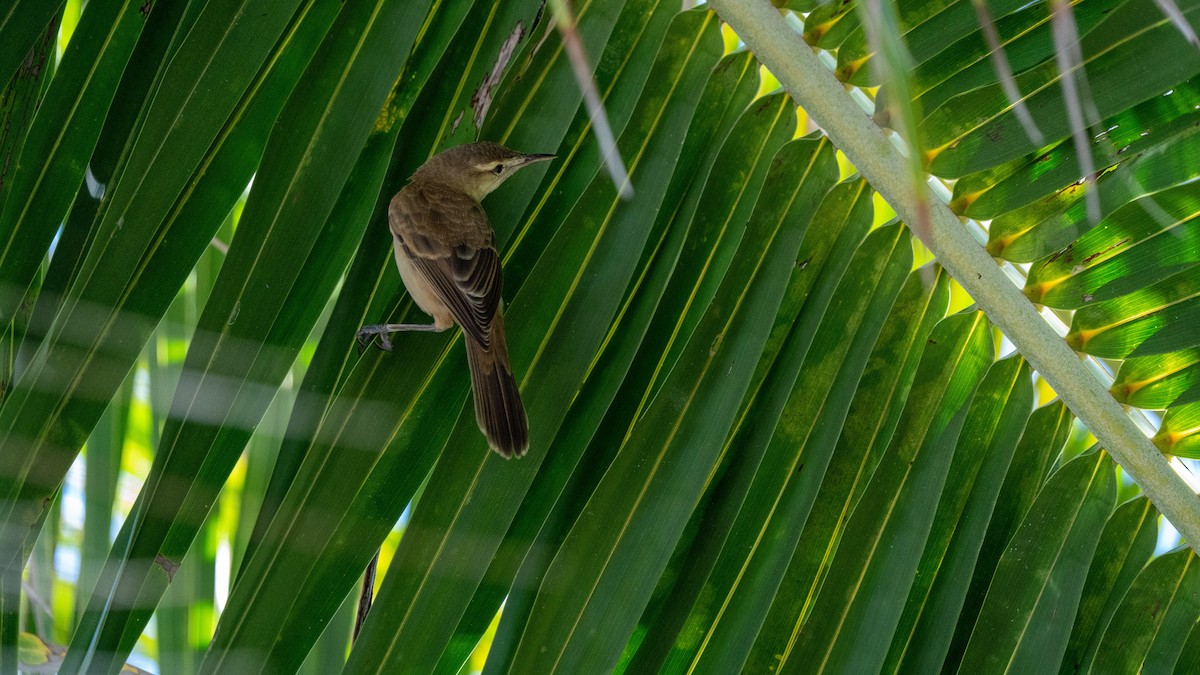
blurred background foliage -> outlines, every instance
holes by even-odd
[[[557,31],[541,1],[421,0],[7,0],[0,16],[0,667],[45,672],[667,672],[1198,671],[1200,566],[1172,529],[838,152],[709,10],[653,0],[576,0]],[[907,45],[906,115],[916,120],[923,166],[968,226],[1186,475],[1200,451],[1200,164],[1200,53],[1194,45],[1200,1],[918,0],[884,13],[884,28]],[[486,202],[504,258],[510,347],[532,426],[529,456],[509,463],[489,452],[474,423],[459,333],[401,335],[392,353],[354,350],[357,326],[392,319],[424,320],[403,291],[391,257],[385,205],[416,167],[437,150],[479,138],[558,158],[516,176]],[[782,12],[864,104],[887,99],[858,1],[789,0]],[[607,173],[564,41],[578,38],[635,192],[622,200]],[[1055,56],[1067,47],[1085,75],[1082,144]],[[356,641],[349,640],[362,571],[379,549],[378,597]],[[1051,13],[1067,8],[1079,39],[1055,43]],[[1013,78],[1001,78],[992,59],[1002,52]]]

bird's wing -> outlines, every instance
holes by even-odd
[[[485,348],[490,348],[491,324],[501,301],[502,289],[501,268],[490,224],[481,206],[469,195],[437,185],[409,184],[394,198],[389,209],[390,228],[417,270],[433,289],[466,333]]]

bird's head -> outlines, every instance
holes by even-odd
[[[529,165],[554,158],[552,154],[524,154],[495,143],[482,141],[462,145],[447,149],[427,161],[414,175],[414,179],[423,178],[440,182],[462,190],[479,201],[495,189],[518,170]]]

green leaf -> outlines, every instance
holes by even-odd
[[[910,273],[881,331],[857,387],[847,417],[811,511],[780,586],[748,658],[748,669],[755,670],[776,667],[782,654],[792,642],[811,609],[811,604],[846,524],[845,517],[864,492],[898,424],[928,336],[944,316],[949,293],[947,276],[936,267],[926,267]]]
[[[224,374],[210,381],[201,381],[176,393],[177,401],[203,407],[205,412],[174,420],[165,432],[164,448],[179,454],[186,464],[174,467],[180,478],[200,468],[189,463],[204,459],[202,474],[212,482],[199,493],[219,487],[258,420],[283,376],[324,306],[318,299],[329,297],[365,228],[369,213],[375,203],[397,134],[377,125],[383,121],[373,103],[382,104],[400,63],[366,61],[357,54],[384,43],[391,49],[414,38],[411,22],[424,11],[408,7],[413,14],[390,14],[385,11],[342,12],[292,100],[325,100],[327,107],[281,118],[265,154],[266,165],[259,171],[227,260],[199,325],[206,333],[193,341],[189,357],[193,370]],[[217,432],[207,420],[214,414],[237,420],[232,429]],[[256,355],[240,352],[230,346],[239,342],[264,344],[268,351]],[[188,497],[195,509],[211,501],[211,496]],[[296,139],[310,139],[301,157],[293,155],[302,147]],[[258,321],[237,322],[242,312],[247,312]],[[236,384],[243,390],[229,398],[226,390]],[[219,452],[205,457],[206,444]],[[280,222],[303,223],[284,229]],[[296,264],[302,254],[308,261]]]
[[[857,241],[861,231],[849,226],[843,232],[830,260],[819,271],[820,277],[784,348],[782,373],[797,379],[787,398],[766,411],[761,423],[764,436],[773,428],[773,436],[757,441],[759,420],[749,419],[741,423],[749,443],[730,448],[739,454],[769,440],[763,460],[746,494],[746,502],[732,526],[731,538],[703,590],[709,613],[688,618],[689,629],[706,629],[693,662],[697,668],[711,672],[741,668],[771,607],[811,509],[862,374],[880,331],[911,267],[911,244],[907,231],[898,224],[875,230],[858,248],[848,266],[836,261],[848,258],[837,249]],[[833,379],[843,384],[822,397],[812,397],[811,392]],[[835,303],[835,298],[855,298],[847,303]]]
[[[781,92],[761,98],[752,103],[732,130],[710,174],[714,179],[704,185],[691,227],[692,231],[666,293],[666,303],[675,309],[651,328],[651,335],[669,335],[670,339],[663,347],[659,362],[655,366],[656,378],[642,403],[653,397],[676,362],[732,262],[768,173],[769,158],[778,156],[776,152],[795,133],[795,107],[787,95]]]
[[[1185,47],[1186,39],[1151,0],[1130,0],[1108,14],[1104,21],[1082,38],[1080,45],[1096,115],[1104,118],[1159,94],[1200,71],[1200,52]],[[943,178],[955,178],[1001,163],[1037,150],[1015,118],[1012,105],[998,83],[968,92],[951,99],[930,114],[921,125],[921,143],[930,172]],[[1058,84],[1061,77],[1053,60],[1016,76],[1016,85],[1034,122],[1048,142],[1068,137],[1070,131]],[[1200,1],[1185,0],[1175,3],[1186,18],[1200,14]],[[1160,66],[1148,71],[1140,65],[1148,61]]]
[[[922,39],[933,41],[933,49],[945,43],[945,35],[964,35],[928,58],[921,59],[910,75],[915,106],[930,113],[955,94],[999,82],[990,48],[976,19],[961,22],[952,27],[935,15],[922,32]],[[1004,15],[996,3],[988,2],[987,8],[1009,67],[1015,73],[1020,73],[1054,56],[1054,48],[1050,23],[1050,14],[1044,5],[1024,3],[1017,11]],[[1072,5],[1071,10],[1078,34],[1085,35],[1122,0],[1093,0]],[[1017,4],[1007,2],[1005,9],[1012,10]]]
[[[129,425],[130,405],[133,392],[133,377],[127,377],[89,437],[84,452],[86,476],[83,534],[80,546],[80,570],[77,584],[78,588],[91,588],[95,586],[109,549],[112,526],[113,508],[115,502],[125,439]],[[84,596],[79,592],[75,609],[76,621],[81,617],[86,607]]]
[[[810,12],[823,5],[829,3],[821,3],[820,0],[786,0],[783,6],[784,6],[797,12]]]
[[[1091,672],[1102,673],[1145,672],[1167,672],[1174,667],[1200,612],[1200,564],[1194,552],[1185,548],[1159,557],[1149,563],[1136,578],[1110,622],[1096,652]]]
[[[1193,459],[1200,459],[1200,403],[1190,403],[1174,407],[1167,412],[1154,439],[1154,444],[1165,453]]]
[[[355,624],[360,596],[360,589],[356,588],[349,592],[310,652],[297,672],[307,675],[321,675],[340,672],[344,666],[346,658],[346,647]]]
[[[301,404],[288,423],[288,429],[272,470],[253,529],[247,541],[242,564],[250,559],[292,482],[304,456],[303,449],[313,436],[332,399],[331,392],[349,367],[353,352],[347,349],[345,336],[337,331],[325,331],[301,384],[299,396]],[[368,307],[390,292],[382,290],[379,277],[384,265],[393,265],[391,255],[385,255],[392,245],[387,222],[388,204],[397,188],[425,157],[409,144],[407,153],[395,153],[384,177],[380,194],[350,268],[347,272],[329,322],[334,326],[361,325],[372,322]],[[415,45],[379,119],[370,143],[394,146],[403,132],[419,136],[409,125],[419,118],[423,122],[435,115],[418,116],[414,110],[414,104],[452,40],[473,0],[461,0],[442,6]]]
[[[208,4],[169,66],[105,211],[93,245],[46,341],[32,357],[0,411],[0,536],[0,565],[6,569],[21,563],[24,540],[31,537],[44,513],[46,498],[57,489],[87,434],[131,366],[138,351],[198,255],[172,260],[177,283],[164,282],[172,276],[158,277],[162,286],[139,285],[137,291],[144,295],[136,313],[124,305],[132,291],[125,291],[147,269],[142,255],[160,241],[155,235],[250,83],[300,0],[218,0]],[[203,91],[204,105],[187,105]],[[96,306],[104,308],[99,318],[93,313]],[[64,387],[50,382],[72,382]]]
[[[901,36],[913,61],[919,63],[957,47],[961,48],[965,39],[960,39],[952,46],[948,45],[947,36],[964,36],[975,30],[974,38],[978,42],[984,41],[979,31],[977,14],[973,3],[956,0],[925,0],[921,2],[897,3],[897,25],[889,27]],[[841,80],[860,86],[879,86],[876,67],[870,60],[877,55],[867,50],[877,45],[869,44],[865,28],[861,23],[839,48],[837,75]],[[990,0],[987,8],[994,20],[1029,5],[1019,0]],[[859,17],[865,9],[860,5]]]
[[[1103,170],[1095,177],[1101,181],[1101,190],[1125,194],[1136,185],[1108,184],[1113,180],[1112,169],[1126,165],[1137,165],[1132,176],[1127,170],[1117,176],[1157,188],[1172,185],[1190,174],[1187,162],[1176,160],[1169,164],[1163,161],[1180,157],[1169,147],[1174,143],[1188,140],[1195,132],[1195,123],[1200,114],[1195,107],[1200,100],[1200,84],[1193,79],[1172,88],[1170,95],[1158,96],[1108,118],[1097,125],[1101,131],[1088,137],[1089,150],[1097,167]],[[952,204],[955,211],[981,220],[996,218],[1040,200],[1048,207],[1063,209],[1085,195],[1078,184],[1083,175],[1077,146],[1070,139],[1048,145],[1037,153],[967,175],[955,183]],[[997,227],[1004,238],[993,236],[995,251],[1003,245],[1008,254],[1040,244],[1035,236],[1024,242],[1018,241],[1026,232],[1018,227],[1029,220],[1003,217]],[[1103,10],[1103,3],[1090,2],[1082,5]]]
[[[1061,661],[1072,628],[1061,618],[1075,616],[1088,568],[1115,499],[1115,474],[1113,464],[1106,454],[1097,450],[1074,459],[1050,477],[1001,557],[958,671],[968,673],[989,671],[1030,672]]]
[[[1008,545],[1043,486],[1052,465],[1066,443],[1074,419],[1060,399],[1036,409],[1030,417],[1014,454],[987,528],[987,532],[971,575],[970,584],[958,618],[954,636],[945,660],[945,668],[957,669],[969,640],[998,564]]]
[[[832,201],[840,207],[821,211],[818,205],[828,202],[828,190],[837,178],[836,162],[829,146],[806,140],[815,153],[810,162],[799,162],[801,145],[795,142],[784,147],[776,157],[756,211],[789,208],[796,225],[806,228],[790,279],[748,389],[740,405],[735,426],[701,498],[684,529],[679,542],[622,657],[621,669],[657,672],[706,584],[706,579],[723,548],[741,504],[796,374],[797,363],[777,366],[791,328],[827,260],[832,262],[830,277],[839,277],[857,245],[861,242],[869,217],[865,202],[855,211],[853,198]],[[773,184],[779,181],[803,183],[801,194],[789,197],[790,207],[775,204],[785,193]],[[605,440],[605,445],[618,446],[632,422],[624,417],[617,432]],[[648,337],[640,357],[655,361],[660,351]],[[828,228],[808,229],[808,219],[825,220]],[[588,492],[575,497],[581,511]],[[626,388],[643,380],[632,377],[625,382]],[[787,355],[803,360],[803,349]],[[861,216],[846,222],[850,210]],[[594,471],[585,465],[577,473]],[[672,321],[668,310],[660,317]],[[649,633],[656,638],[642,640]],[[697,644],[688,640],[689,649]]]
[[[218,356],[200,351],[236,327],[228,325],[231,310],[241,299],[208,302],[198,335],[192,339],[184,386],[177,392],[173,380],[163,394],[165,411],[174,391],[176,403],[164,429],[156,461],[131,518],[126,521],[102,582],[98,585],[79,635],[81,641],[68,660],[101,670],[120,666],[182,561],[260,414],[275,390],[270,377],[241,359],[253,359],[255,355],[228,348]],[[260,288],[274,283],[276,292],[286,287],[275,279],[259,280],[240,260],[253,255],[254,238],[270,220],[254,221],[257,213],[250,211],[251,222],[240,228],[222,284],[230,289],[254,279]],[[335,263],[339,236],[352,239],[341,247],[350,247],[363,218],[345,214],[354,225],[331,229],[331,241],[317,242],[327,257],[323,265],[300,265],[306,276],[300,285],[332,287],[342,266]],[[303,339],[311,326],[312,318],[288,326],[293,336],[268,335],[271,324],[251,322],[262,334],[242,334],[246,341],[273,344],[271,369],[286,369],[290,362],[281,356]],[[301,48],[314,43],[326,32],[337,5],[328,2],[323,10],[309,14],[310,23],[302,23],[289,58],[280,58],[280,64],[294,65]],[[207,416],[199,424],[187,411],[198,400],[203,402],[205,414],[219,415],[222,406],[237,406],[239,423],[219,430]],[[319,313],[324,303],[314,305],[302,289],[303,302],[291,299],[292,311]],[[272,80],[289,88],[298,74],[282,68]],[[246,393],[229,393],[250,375],[263,379],[246,388],[252,400],[247,400]],[[291,229],[279,233],[287,239],[286,251],[294,251],[298,231]],[[88,649],[98,647],[108,662],[89,661]],[[262,172],[259,186],[267,190],[277,174]],[[283,252],[273,255],[276,264],[292,264],[292,259]],[[287,295],[267,292],[268,302],[282,303]],[[247,123],[245,142],[254,143],[255,126]],[[113,602],[114,597],[139,598],[132,606]],[[189,373],[223,372],[224,377],[208,379]],[[270,315],[266,307],[249,307],[249,312]],[[214,444],[223,451],[212,457],[206,455]],[[282,159],[273,165],[280,171],[290,164]],[[215,384],[217,394],[204,393]],[[165,483],[173,489],[158,490]]]
[[[344,6],[293,95],[293,101],[322,100],[323,106],[292,105],[284,110],[264,156],[268,167],[258,173],[230,254],[200,322],[201,333],[193,340],[188,363],[217,376],[183,384],[177,393],[176,406],[184,411],[179,424],[168,427],[160,454],[179,462],[165,471],[184,475],[196,471],[199,479],[182,502],[161,491],[170,503],[156,507],[152,496],[148,511],[172,513],[172,506],[186,513],[206,510],[270,401],[274,393],[325,303],[313,303],[313,298],[327,298],[341,275],[374,205],[395,137],[388,133],[377,134],[360,156],[416,34],[427,7],[419,3],[387,4]],[[188,546],[194,531],[147,521],[148,542],[135,541],[134,554],[157,550],[154,560],[169,559]],[[232,428],[215,428],[209,420],[213,414],[239,420]],[[244,354],[235,344],[267,344],[266,352]],[[391,60],[373,57],[385,44]],[[237,322],[243,311],[257,320]],[[239,389],[231,398],[227,391],[231,385]],[[211,653],[203,668],[212,668]],[[298,266],[296,256],[310,260]],[[168,531],[155,535],[153,527]]]
[[[287,437],[288,422],[301,397],[298,386],[285,382],[285,386],[280,389],[248,442],[244,454],[246,458],[245,475],[240,494],[240,507],[237,511],[237,522],[231,543],[232,555],[231,569],[236,572],[241,566],[254,534],[254,525],[266,498],[266,490],[279,459],[280,447]],[[288,376],[292,382],[300,382],[308,369],[303,354]],[[325,316],[318,324],[326,323]],[[236,582],[235,576],[231,584]]]
[[[664,567],[687,519],[687,511],[676,507],[697,498],[724,443],[752,370],[734,365],[759,357],[792,269],[803,231],[782,218],[787,209],[757,208],[748,225],[743,246],[766,253],[736,256],[712,301],[658,395],[634,429],[551,564],[513,662],[517,671],[577,670],[579,666],[607,668],[615,664],[653,586],[626,582],[648,571],[652,579]],[[581,587],[569,582],[578,572],[594,569],[590,584]],[[604,513],[629,513],[622,522],[612,522]],[[659,435],[663,429],[671,430],[665,439]]]
[[[1091,303],[1116,298],[1157,283],[1177,274],[1194,269],[1200,260],[1200,184],[1191,183],[1130,202],[1066,248],[1033,266],[1026,281],[1025,292],[1031,301],[1063,309],[1078,309]]]
[[[886,657],[888,646],[873,636],[890,633],[898,622],[932,524],[937,504],[972,397],[991,361],[993,349],[989,327],[981,312],[968,312],[944,319],[928,338],[912,389],[894,436],[849,520],[827,576],[792,649],[781,655],[780,667],[802,663],[815,672],[877,672]]]
[[[34,43],[11,79],[0,93],[0,116],[8,122],[0,128],[0,166],[4,167],[0,172],[0,210],[3,209],[12,188],[12,170],[17,163],[39,104],[45,81],[53,75],[54,61],[51,56],[58,30],[57,22],[46,29],[38,40]]]
[[[61,664],[63,655],[63,649],[61,645],[54,645],[29,632],[21,631],[18,640],[19,665],[22,672],[57,672]]]
[[[192,636],[211,634],[217,618],[214,599],[216,560],[216,547],[208,544],[217,540],[218,534],[215,522],[210,518],[194,529],[199,531],[198,544],[178,559],[180,564],[162,598],[162,603],[155,614],[159,668],[164,672],[196,672],[204,653],[204,644]],[[124,663],[118,663],[111,667],[112,672],[119,672]],[[144,625],[135,624],[134,632],[140,631]]]
[[[1173,671],[1177,675],[1185,675],[1196,671],[1200,666],[1200,624],[1194,625],[1182,649],[1178,660]]]
[[[1075,350],[1105,358],[1119,358],[1160,354],[1200,346],[1200,335],[1194,329],[1200,322],[1200,279],[1194,274],[1183,272],[1124,296],[1088,305],[1075,313],[1066,341]]]
[[[917,573],[885,663],[884,672],[920,672],[940,665],[953,636],[953,628],[970,580],[970,573],[986,534],[987,525],[1018,442],[1032,412],[1033,384],[1029,366],[1020,358],[1010,357],[992,365],[981,383],[968,412]]]
[[[636,409],[650,383],[654,367],[646,368],[638,364],[643,359],[655,361],[663,356],[666,337],[651,324],[640,343],[640,350],[624,377],[620,390],[591,439],[591,443],[550,515],[550,521],[538,536],[533,550],[557,551],[573,524],[586,509],[589,500],[636,419]],[[835,161],[829,147],[819,142],[799,141],[784,146],[773,162],[766,181],[800,184],[800,195],[788,197],[789,189],[768,190],[762,194],[757,210],[778,202],[778,208],[788,210],[783,202],[790,199],[793,225],[800,228],[816,202],[836,178]],[[511,667],[511,658],[535,610],[536,594],[554,557],[539,552],[523,565],[506,605],[493,651],[500,651],[495,657],[489,655],[488,672],[502,672]],[[685,207],[675,217],[671,227],[692,238],[697,234],[690,216],[692,210]],[[656,321],[675,322],[668,300],[662,300]],[[695,206],[699,183],[694,183],[688,201],[691,207]],[[593,373],[602,374],[601,382],[609,378],[601,363]],[[679,163],[679,174],[688,175],[687,164]],[[719,174],[720,163],[714,165],[714,176]],[[663,579],[674,577],[669,570]],[[621,326],[617,335],[628,329]],[[657,591],[651,601],[659,600]],[[694,530],[689,523],[685,530]]]
[[[683,157],[672,178],[670,190],[679,190],[681,200],[660,210],[660,221],[682,232],[681,248],[664,271],[669,277],[658,304],[663,308],[653,315],[622,384],[605,412],[599,428],[609,430],[590,439],[590,447],[578,449],[594,458],[586,471],[595,475],[589,486],[576,497],[573,508],[580,509],[637,418],[674,363],[706,307],[744,233],[745,220],[754,208],[768,170],[766,163],[786,141],[794,126],[782,111],[790,105],[781,97],[772,97],[748,107],[760,80],[749,53],[727,57],[715,71],[708,88],[735,76],[737,84],[733,96],[707,90],[702,101],[711,95],[723,98],[699,110],[686,141],[693,157]],[[728,184],[718,177],[728,174],[740,176],[740,183]],[[706,124],[699,115],[705,112],[716,113]],[[682,168],[697,164],[702,168],[698,171]]]
[[[131,622],[139,631],[171,579],[171,567],[179,564],[198,532],[193,523],[203,522],[246,443],[325,304],[312,299],[329,297],[363,232],[396,137],[378,133],[359,155],[401,64],[373,59],[368,62],[354,56],[377,44],[399,45],[415,36],[414,15],[390,15],[360,4],[362,13],[342,12],[292,99],[326,101],[326,107],[291,106],[304,114],[284,115],[277,124],[226,260],[202,315],[184,367],[188,373],[205,373],[182,380],[138,509],[145,513],[126,527],[131,537],[120,563],[126,569],[105,592],[116,597],[139,596],[139,608]],[[122,658],[132,644],[108,645],[101,641],[100,646]],[[102,607],[121,609],[106,596],[98,596]],[[97,631],[102,637],[113,634],[104,619]],[[236,348],[245,344],[263,345],[258,353]],[[129,634],[120,615],[114,628]],[[242,311],[257,320],[237,322]],[[307,264],[295,264],[300,255],[308,258]],[[407,7],[423,16],[422,8]]]
[[[1138,497],[1120,505],[1106,523],[1090,567],[1060,671],[1060,675],[1071,675],[1082,672],[1090,672],[1093,658],[1100,641],[1132,583],[1152,556],[1157,542],[1158,514],[1146,497]]]
[[[29,657],[24,653],[18,656],[19,650],[23,652],[18,645],[19,633],[19,622],[15,619],[20,613],[22,580],[20,569],[14,569],[0,573],[0,615],[7,620],[0,622],[0,668],[8,672],[16,672],[18,663]]]
[[[185,13],[191,6],[186,3],[167,3],[149,16],[128,62],[146,67],[127,67],[109,107],[93,153],[87,163],[87,171],[54,246],[49,268],[37,294],[37,301],[21,344],[22,353],[34,354],[50,328],[93,240],[103,195],[111,184],[121,158],[134,142],[140,117],[150,101],[150,91],[164,63],[164,56],[176,37],[186,33],[197,10]],[[33,303],[32,291],[26,297],[26,303]]]
[[[873,294],[856,293],[857,301],[841,307],[843,324],[823,323],[840,283],[872,290],[881,283],[878,302],[886,307],[894,300],[902,275],[911,265],[895,230],[883,231],[866,246],[862,241],[873,217],[868,190],[862,181],[835,186],[816,207],[809,203],[802,212],[823,227],[807,229],[795,260],[800,261],[785,290],[783,307],[793,306],[768,382],[757,392],[724,453],[731,465],[715,489],[725,494],[709,508],[728,511],[720,517],[727,532],[713,532],[707,523],[692,547],[704,549],[687,555],[686,563],[697,577],[690,588],[680,587],[673,592],[686,595],[673,601],[687,630],[674,641],[668,669],[693,667],[701,661],[741,663],[750,644],[736,639],[741,628],[755,622],[740,615],[767,610],[757,593],[772,594],[770,577],[744,590],[738,583],[748,563],[771,570],[770,559],[788,553],[786,540],[757,557],[754,546],[765,530],[788,532],[787,522],[804,519],[810,501],[808,473],[797,473],[798,452],[806,448],[804,462],[818,465],[811,470],[819,477],[827,446],[833,443],[814,430],[818,412],[836,419],[845,412],[841,399],[835,396],[828,409],[819,406],[827,400],[802,396],[811,373],[798,381],[803,366],[837,371],[853,337],[858,358],[872,345],[877,325],[866,328],[860,335],[853,331]],[[783,509],[775,521],[770,514],[786,492],[791,509]],[[826,326],[811,360],[806,358],[822,325]],[[644,661],[650,654],[643,658],[643,672],[658,670]],[[723,621],[726,606],[734,615]],[[871,260],[871,272],[863,270],[866,260]],[[830,425],[829,430],[840,429],[840,423]],[[712,640],[712,652],[705,651]]]
[[[858,26],[855,11],[857,0],[850,0],[843,2],[833,2],[821,3],[805,17],[803,39],[811,45],[827,49],[834,49],[844,41]]]
[[[999,215],[989,228],[988,252],[1012,261],[1028,262],[1059,251],[1090,230],[1094,224],[1088,214],[1087,192],[1094,191],[1102,218],[1125,206],[1128,202],[1188,182],[1200,174],[1190,160],[1200,149],[1200,134],[1195,133],[1200,115],[1193,115],[1183,134],[1159,145],[1130,152],[1127,161],[1111,164],[1096,171],[1094,183],[1081,178],[1069,183],[1053,194],[1021,208]],[[1154,211],[1151,204],[1151,215],[1161,222],[1171,217]]]
[[[87,16],[73,37],[32,123],[18,162],[12,174],[12,198],[5,201],[0,219],[0,240],[6,242],[0,250],[0,326],[10,321],[30,285],[45,252],[60,226],[81,183],[120,79],[146,20],[139,0],[97,0],[88,4]]]
[[[1192,348],[1160,355],[1128,358],[1121,365],[1110,391],[1119,402],[1145,409],[1165,409],[1173,405],[1182,405],[1200,400],[1200,349]]]
[[[61,11],[65,0],[12,0],[5,9],[0,10],[0,82],[8,82],[18,71],[23,61],[42,35],[57,13]]]

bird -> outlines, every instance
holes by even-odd
[[[361,349],[372,343],[384,351],[391,351],[390,334],[402,331],[444,331],[458,324],[462,329],[470,372],[476,420],[491,449],[505,458],[522,457],[530,445],[527,417],[510,363],[504,322],[501,264],[492,227],[480,202],[518,170],[556,157],[551,154],[524,154],[493,142],[478,141],[449,148],[428,159],[390,201],[388,214],[396,264],[405,287],[417,306],[434,320],[432,324],[378,324],[362,326],[356,336]]]

